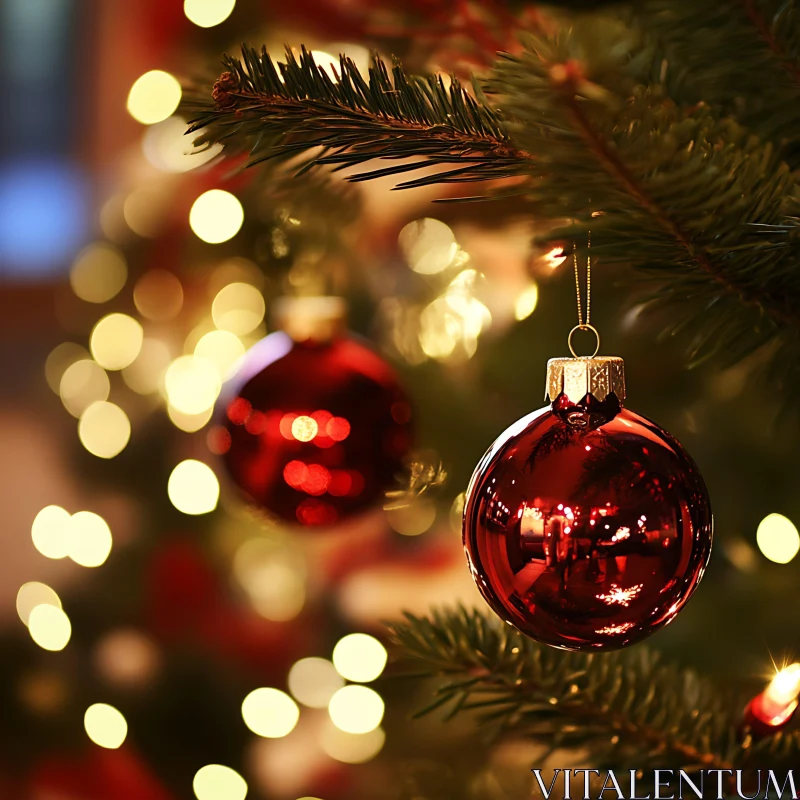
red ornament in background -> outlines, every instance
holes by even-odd
[[[242,367],[221,400],[221,426],[212,432],[212,448],[222,455],[229,474],[248,500],[283,522],[308,527],[333,526],[376,505],[393,482],[411,446],[411,406],[392,369],[378,354],[342,329],[342,307],[337,298],[298,298],[290,303],[284,317],[284,330],[268,336],[248,351]]]
[[[516,422],[492,445],[475,470],[468,490],[464,519],[464,544],[473,575],[484,598],[501,617],[532,638],[555,647],[573,650],[614,650],[642,640],[675,618],[702,578],[710,553],[713,523],[707,491],[697,467],[675,438],[650,421],[620,406],[624,393],[624,372],[621,358],[552,359],[548,365],[548,393],[554,403]]]

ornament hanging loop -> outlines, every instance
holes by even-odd
[[[596,341],[596,345],[592,354],[588,356],[583,356],[583,358],[594,358],[600,350],[600,336],[598,331],[590,323],[580,323],[571,330],[568,336],[568,343],[569,349],[574,358],[582,358],[576,352],[573,345],[573,336],[578,331],[589,331],[594,334]]]
[[[584,358],[594,358],[600,350],[600,334],[591,324],[591,236],[590,232],[587,236],[586,290],[586,313],[584,319],[580,275],[577,254],[577,243],[573,242],[573,259],[578,323],[570,332],[568,336],[568,347],[574,358],[579,358],[573,346],[573,337],[576,331],[591,331],[596,337],[596,346],[594,352]]]

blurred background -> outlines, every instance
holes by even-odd
[[[5,522],[0,547],[0,797],[40,800],[215,799],[275,799],[526,797],[532,753],[523,741],[488,749],[467,722],[410,721],[426,694],[419,686],[394,678],[381,621],[444,604],[482,605],[466,567],[460,540],[460,510],[468,477],[490,442],[516,419],[543,404],[545,362],[563,354],[575,314],[572,263],[520,201],[435,204],[459,193],[437,187],[392,192],[393,181],[350,184],[318,174],[294,182],[257,169],[239,173],[213,150],[193,152],[179,108],[183,86],[214,84],[222,52],[236,53],[242,39],[280,55],[285,43],[308,46],[326,69],[342,51],[366,68],[372,50],[400,57],[409,72],[482,72],[498,49],[515,49],[515,20],[502,3],[358,0],[137,0],[4,0],[0,7],[0,58],[7,86],[0,155],[0,437],[0,484]],[[652,638],[653,646],[725,683],[757,685],[800,650],[794,595],[800,575],[795,415],[785,413],[779,394],[759,384],[756,361],[723,372],[708,366],[685,370],[682,342],[659,339],[659,322],[636,315],[643,291],[628,273],[604,272],[601,258],[594,272],[593,321],[603,334],[604,352],[626,358],[630,407],[655,419],[684,443],[705,474],[718,523],[709,574],[682,616]],[[242,503],[226,472],[214,409],[223,384],[247,349],[277,328],[272,312],[279,297],[317,293],[346,298],[350,331],[369,340],[410,398],[415,438],[384,499],[319,531],[265,520]]]

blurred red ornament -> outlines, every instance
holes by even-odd
[[[173,800],[173,796],[150,771],[133,749],[126,745],[117,750],[108,750],[93,746],[79,755],[50,757],[36,766],[30,778],[30,786],[33,796],[37,798],[52,797],[61,800],[149,800]]]
[[[569,650],[614,650],[642,640],[675,618],[699,583],[710,555],[713,522],[706,488],[698,469],[676,439],[654,423],[620,406],[625,391],[621,358],[553,359],[549,365],[549,394],[554,403],[519,420],[494,443],[478,465],[469,485],[464,518],[464,544],[474,579],[487,602],[501,617],[537,641]]]
[[[268,336],[249,351],[231,389],[221,398],[221,425],[212,430],[209,444],[222,456],[230,476],[249,501],[281,521],[310,528],[332,526],[373,507],[392,484],[411,446],[411,406],[391,367],[374,352],[351,335],[338,334],[320,341],[312,338],[300,342],[281,331]]]

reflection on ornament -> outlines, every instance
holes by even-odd
[[[464,543],[473,577],[484,598],[500,616],[533,638],[550,645],[573,650],[613,649],[642,640],[674,619],[699,583],[710,555],[712,520],[706,488],[696,466],[674,438],[645,418],[620,407],[624,391],[620,359],[554,359],[549,366],[548,392],[554,403],[516,422],[494,443],[479,464],[469,484],[464,519]]]
[[[331,526],[374,505],[399,471],[410,444],[410,406],[391,369],[379,356],[352,338],[341,336],[325,342],[296,342],[282,332],[267,337],[249,351],[220,401],[221,424],[212,440],[214,448],[221,451],[231,477],[250,501],[284,521],[308,527]]]

